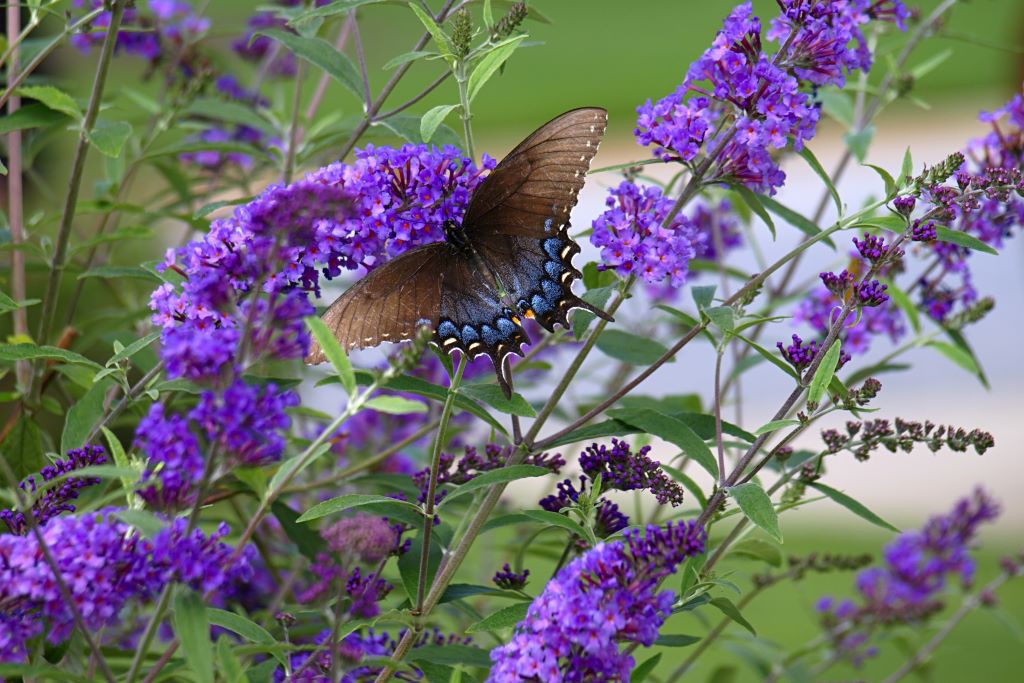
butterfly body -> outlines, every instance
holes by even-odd
[[[521,347],[531,341],[522,326],[522,317],[531,317],[550,332],[557,323],[568,328],[568,311],[580,307],[610,321],[610,317],[574,295],[570,286],[581,274],[571,263],[580,248],[568,235],[568,218],[605,128],[607,115],[603,109],[589,108],[569,111],[541,127],[507,155],[473,193],[461,224],[451,219],[444,224],[445,241],[416,248],[377,268],[345,292],[322,317],[342,345],[350,349],[409,339],[422,324],[434,329],[433,342],[450,354],[457,350],[472,357],[489,356],[506,396],[512,391],[502,365],[507,354],[522,355]],[[323,351],[314,344],[306,360],[311,364],[325,361]]]

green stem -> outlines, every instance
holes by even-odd
[[[298,59],[292,102],[292,114],[289,129],[288,141],[282,176],[285,184],[291,183],[294,173],[299,135],[299,126],[302,90],[303,83],[302,79],[303,65]]]
[[[102,47],[87,108],[82,122],[74,158],[48,282],[43,300],[41,317],[36,341],[45,344],[50,337],[67,253],[69,240],[89,146],[88,136],[96,122],[119,28],[127,0],[117,0],[113,4],[109,26]],[[30,398],[33,403],[38,402],[38,390],[41,383],[33,376]]]
[[[169,604],[173,584],[167,583],[162,590],[153,614],[138,644],[128,672],[125,679],[127,683],[132,683],[136,681],[153,639],[166,611]]]
[[[425,504],[421,553],[414,614],[419,615],[423,606],[429,567],[429,553],[438,475],[442,450],[446,442],[445,436],[453,411],[455,398],[468,362],[468,355],[461,354],[459,363],[452,378],[442,411],[432,451],[430,476]]]
[[[458,87],[460,102],[460,108],[467,154],[471,160],[475,160],[475,151],[471,123],[472,116],[470,106],[470,101],[468,93],[468,77],[466,73],[466,65],[464,61],[460,60],[456,65],[454,74]]]

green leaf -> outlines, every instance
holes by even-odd
[[[694,301],[697,307],[701,311],[710,306],[713,300],[716,289],[715,285],[707,285],[705,286],[695,286],[691,287],[691,293]]]
[[[457,644],[447,644],[443,645],[425,645],[412,649],[406,657],[412,662],[423,661],[439,664],[451,665],[464,664],[469,666],[489,668],[492,663],[490,659],[489,651],[473,646]]]
[[[18,418],[5,440],[0,444],[0,454],[10,467],[15,477],[20,480],[30,475],[37,474],[47,463],[43,448],[41,432],[36,424],[26,415],[22,414]]]
[[[448,389],[411,375],[404,375],[390,380],[385,384],[384,388],[399,392],[411,393],[444,403],[448,395]],[[465,395],[458,393],[455,398],[455,407],[470,413],[484,421],[496,430],[502,433],[507,433],[506,428],[477,403]],[[363,372],[359,381],[371,381],[373,375]]]
[[[683,421],[650,409],[614,409],[608,411],[608,415],[618,420],[637,427],[678,447],[706,471],[717,481],[719,474],[717,462],[711,450],[700,436],[688,425]]]
[[[50,109],[64,114],[80,121],[83,115],[78,103],[68,94],[53,86],[25,86],[18,89],[18,95],[36,100]]]
[[[513,392],[512,398],[506,398],[501,388],[493,384],[468,384],[460,387],[459,392],[493,407],[501,412],[522,417],[536,417],[536,412],[532,407],[519,393]]]
[[[485,631],[494,631],[512,627],[525,619],[530,605],[530,603],[523,602],[508,606],[473,624],[468,627],[465,632],[470,633]]]
[[[724,332],[731,332],[735,326],[735,310],[730,306],[718,306],[705,309],[703,312],[714,325]]]
[[[428,51],[414,51],[401,54],[388,61],[383,67],[384,70],[391,70],[406,63],[432,56],[438,56],[438,52]]]
[[[759,199],[766,209],[782,219],[808,236],[813,237],[817,235],[822,231],[813,221],[796,211],[782,204],[771,197],[763,195],[758,195]],[[834,250],[836,248],[834,242],[829,238],[824,238],[822,241]]]
[[[0,117],[0,135],[14,131],[53,125],[67,120],[63,113],[37,103],[33,103],[22,107],[10,114]]]
[[[401,581],[411,602],[416,600],[421,557],[423,544],[422,532],[418,532],[412,540],[409,550],[400,555],[397,563]],[[442,558],[442,550],[434,534],[428,550],[428,561],[426,585],[429,590]]]
[[[428,143],[439,126],[451,111],[460,107],[457,103],[452,105],[440,105],[431,109],[424,114],[420,122],[420,133],[424,143]]]
[[[573,312],[572,319],[572,327],[573,335],[577,340],[582,339],[583,335],[589,327],[592,322],[596,319],[596,315],[589,311],[581,309],[578,309]],[[591,289],[584,293],[581,298],[588,303],[602,310],[616,287],[613,285],[608,285]]]
[[[747,539],[733,546],[730,552],[731,554],[764,562],[774,567],[782,567],[783,555],[780,548],[776,544],[760,539],[753,539]]]
[[[335,0],[332,2],[323,6],[312,8],[299,14],[288,22],[290,26],[307,22],[312,19],[322,19],[346,13],[363,5],[380,3],[386,0]]]
[[[347,56],[337,50],[327,41],[314,37],[305,37],[286,31],[272,28],[259,31],[255,35],[265,35],[281,43],[297,56],[322,69],[361,100],[364,96],[362,80],[356,68]]]
[[[207,97],[195,100],[188,108],[185,113],[187,115],[241,125],[268,132],[274,132],[274,126],[262,116],[259,111],[250,105],[225,100],[219,98]]]
[[[262,645],[274,645],[277,641],[266,629],[247,618],[237,613],[216,608],[208,607],[207,614],[211,625],[219,626],[231,631],[250,642]],[[277,657],[282,660],[284,656],[279,653]]]
[[[581,525],[566,515],[561,513],[544,510],[525,510],[522,515],[536,521],[552,526],[560,527],[581,538],[588,538],[587,532]]]
[[[900,176],[897,180],[900,187],[906,186],[907,179],[913,177],[913,161],[910,147],[908,146],[905,152],[901,165]]]
[[[910,69],[910,73],[914,81],[918,81],[932,71],[937,68],[954,54],[954,49],[948,48],[937,53]]]
[[[365,403],[365,407],[383,413],[398,415],[418,413],[426,413],[428,409],[427,405],[421,401],[414,400],[399,396],[385,395],[375,397],[370,399]]]
[[[808,404],[819,404],[832,380],[839,361],[841,350],[841,344],[840,340],[835,340],[824,356],[811,381],[808,393]]]
[[[122,121],[110,121],[98,119],[92,129],[87,132],[86,136],[89,142],[101,153],[112,158],[119,158],[125,143],[131,134],[133,129],[129,123]]]
[[[671,647],[684,647],[695,644],[701,640],[701,637],[681,634],[662,634],[654,642],[654,646]]]
[[[162,280],[155,274],[144,268],[136,266],[108,266],[96,266],[79,275],[77,279],[98,278],[108,279],[127,278],[139,279],[154,283],[162,283]]]
[[[793,419],[783,419],[769,422],[763,425],[753,432],[757,436],[768,433],[770,433],[789,426],[793,426],[801,424],[799,420]]]
[[[241,662],[233,646],[235,641],[229,636],[222,635],[216,640],[216,661],[220,676],[225,683],[248,683],[248,679],[242,666]]]
[[[926,345],[936,350],[960,367],[975,375],[980,375],[981,371],[974,358],[966,351],[952,344],[946,342],[936,341],[931,341]]]
[[[525,35],[518,35],[494,47],[481,59],[470,75],[468,82],[468,97],[471,102],[483,86],[497,71],[519,46],[526,37]]]
[[[356,381],[352,365],[347,355],[334,335],[320,318],[312,316],[306,319],[306,323],[317,342],[332,365],[342,385],[349,397],[354,397],[356,390]]]
[[[718,609],[729,618],[747,630],[756,637],[757,633],[753,626],[744,618],[740,611],[728,598],[722,597],[710,599],[710,604]]]
[[[277,520],[288,539],[296,546],[303,556],[313,561],[317,560],[317,555],[325,551],[325,543],[323,538],[308,525],[299,523],[299,514],[285,503],[278,500],[271,505],[271,512]]]
[[[373,125],[383,126],[406,141],[416,144],[422,144],[420,117],[415,116],[395,115],[379,121],[375,121]],[[446,145],[460,146],[462,142],[460,136],[445,124],[440,124],[432,137],[434,144],[440,147]]]
[[[193,680],[203,683],[214,683],[213,649],[210,640],[210,623],[206,608],[199,594],[180,586],[175,594],[173,619],[174,629],[180,643],[186,661],[194,676]]]
[[[154,331],[147,335],[124,347],[110,358],[105,365],[109,367],[133,356],[161,337],[161,331]]]
[[[745,343],[755,350],[759,355],[780,369],[796,381],[800,382],[800,377],[794,368],[774,353],[763,347],[752,340],[738,333],[733,333],[733,337],[737,338]]]
[[[297,522],[302,523],[316,520],[322,517],[369,504],[389,504],[414,510],[420,514],[420,509],[417,505],[404,501],[381,495],[355,494],[346,494],[322,502],[309,509],[298,518]]]
[[[970,234],[943,226],[936,226],[937,238],[941,241],[948,242],[977,251],[998,256],[998,251],[984,242]]]
[[[72,449],[81,448],[92,431],[94,425],[100,420],[104,413],[104,405],[106,393],[110,385],[109,381],[96,383],[68,410],[61,437],[60,449],[63,454]]]
[[[547,468],[531,465],[512,465],[504,468],[484,472],[451,491],[441,502],[439,507],[456,498],[476,490],[521,479],[538,477],[547,475],[551,473]]]
[[[901,216],[888,215],[886,216],[875,216],[861,219],[856,222],[851,228],[855,229],[865,227],[875,228],[892,232],[901,233],[905,231],[906,227],[906,219]]]
[[[783,539],[779,528],[777,513],[770,499],[763,489],[756,482],[752,481],[732,487],[727,490],[746,517],[755,524],[781,543]]]
[[[115,512],[114,515],[135,529],[146,537],[152,539],[167,528],[167,521],[148,511],[139,509],[122,509]]]
[[[100,429],[107,443],[115,465],[120,468],[131,469],[131,465],[123,446],[115,434],[105,426],[101,426]],[[133,490],[135,485],[136,477],[121,477],[121,483],[126,495],[131,499]]]
[[[909,321],[912,328],[915,333],[921,332],[921,325],[919,311],[907,294],[890,279],[883,279],[882,281],[887,287],[886,291],[897,306],[902,311]]]
[[[56,347],[50,346],[39,346],[32,344],[0,344],[0,361],[35,360],[55,360],[70,364],[80,365],[91,368],[97,371],[102,370],[101,366],[77,353]]]
[[[875,125],[868,125],[859,131],[850,131],[844,134],[844,141],[859,163],[863,163],[866,157],[875,133]]]
[[[832,500],[861,518],[881,528],[899,533],[900,530],[880,517],[858,501],[843,493],[819,482],[807,482],[807,485],[823,493]]]
[[[853,127],[854,111],[852,100],[848,94],[834,87],[826,87],[818,90],[816,94],[817,99],[822,103],[822,107],[828,115],[848,128]]]
[[[414,2],[409,2],[409,6],[419,19],[438,46],[441,54],[450,64],[454,64],[455,60],[449,37],[430,15],[423,10]]]
[[[234,206],[246,203],[252,200],[251,195],[229,200],[223,200],[211,202],[206,204],[201,207],[193,214],[192,219],[197,220],[202,219],[221,208],[228,206]]]
[[[824,169],[811,150],[806,146],[798,153],[822,181],[824,183],[832,198],[839,216],[843,216],[842,202],[829,174]]]
[[[743,185],[737,184],[732,184],[731,187],[747,206],[766,224],[770,231],[773,239],[776,237],[776,229],[773,221],[767,211],[759,196]]]
[[[885,168],[870,164],[865,164],[865,166],[875,171],[883,181],[884,184],[886,197],[894,197],[897,189],[897,183]]]
[[[619,330],[606,330],[597,340],[596,345],[603,353],[617,360],[634,365],[650,365],[659,359],[668,349],[660,343],[650,338]]]
[[[630,675],[630,683],[645,683],[648,677],[661,661],[662,653],[659,652],[646,660],[634,668]]]

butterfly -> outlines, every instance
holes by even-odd
[[[345,350],[411,339],[421,325],[433,329],[432,342],[451,355],[457,350],[473,359],[484,354],[490,358],[504,395],[511,396],[511,384],[504,361],[509,354],[522,355],[522,345],[531,343],[521,323],[523,317],[533,318],[550,332],[556,323],[568,328],[568,312],[579,307],[611,322],[612,317],[573,294],[571,287],[580,274],[570,261],[581,249],[568,235],[569,216],[606,128],[607,112],[600,108],[582,108],[566,112],[540,127],[510,152],[479,185],[470,198],[461,224],[449,219],[443,224],[445,240],[410,250],[370,272],[341,295],[322,316],[323,320]],[[322,348],[314,341],[305,362],[316,365],[327,360]]]

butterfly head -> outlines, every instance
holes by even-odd
[[[464,231],[459,223],[451,219],[446,219],[443,224],[444,235],[446,242],[461,252],[470,252],[470,247],[469,242]]]

